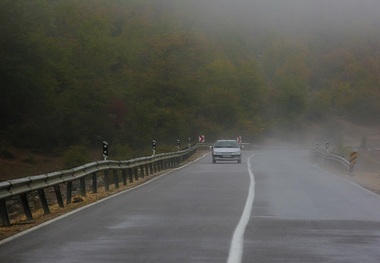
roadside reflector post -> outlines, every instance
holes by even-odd
[[[109,142],[103,141],[103,154],[104,160],[107,160],[109,152],[108,143]]]
[[[152,140],[152,156],[156,156],[155,155],[157,148],[157,141],[156,140]]]

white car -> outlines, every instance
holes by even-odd
[[[241,148],[242,148],[236,140],[219,140],[215,142],[213,146],[211,146],[212,152],[212,157],[213,163],[216,163],[216,161],[236,161],[241,164]]]

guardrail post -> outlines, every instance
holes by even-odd
[[[92,174],[92,191],[93,193],[97,193],[98,186],[97,181],[97,173],[95,172],[93,173]]]
[[[173,158],[170,158],[169,161],[169,166],[170,168],[174,167],[173,160]]]
[[[126,171],[124,168],[122,171],[122,181],[124,186],[128,185],[127,184],[127,179],[126,176],[127,178]]]
[[[161,170],[166,170],[166,159],[164,159],[160,161],[161,165]]]
[[[157,173],[157,163],[155,162],[153,162],[153,173]]]
[[[10,225],[10,221],[8,211],[6,204],[6,201],[3,199],[1,199],[0,202],[0,213],[2,222],[2,226],[8,226]]]
[[[86,195],[86,188],[85,177],[81,177],[80,180],[80,186],[81,192],[81,196],[85,197]]]
[[[104,179],[105,187],[105,191],[109,191],[109,185],[108,174],[108,170],[105,170],[104,173]]]
[[[50,210],[48,204],[44,190],[45,189],[38,189],[39,199],[40,197],[41,203],[41,204],[43,208],[45,214],[50,214]]]
[[[151,163],[149,163],[149,166],[150,174],[153,174],[154,173],[153,168],[153,164]]]
[[[149,166],[150,165],[146,164],[144,166],[146,176],[150,176],[150,171]]]
[[[60,186],[58,185],[54,185],[54,189],[57,199],[58,204],[62,209],[64,206],[62,195],[60,190]]]
[[[174,158],[175,162],[175,167],[177,167],[179,162],[178,159],[178,157],[176,157]]]
[[[129,182],[132,183],[133,183],[133,168],[129,168],[128,171]]]
[[[117,170],[113,170],[114,183],[115,189],[119,189],[119,185],[118,176]]]
[[[66,204],[70,204],[72,201],[72,181],[68,181],[70,182],[67,182],[66,197]]]
[[[168,167],[168,160],[166,159],[164,160],[163,161],[163,168],[164,170],[168,169],[169,165]]]
[[[27,194],[25,193],[21,194],[20,193],[20,197],[24,211],[25,215],[28,221],[29,220],[33,220],[32,212],[31,211],[28,201]]]
[[[139,178],[138,173],[138,168],[136,167],[133,168],[133,172],[136,182]]]
[[[143,165],[141,165],[140,168],[141,173],[141,177],[144,178],[146,174],[145,173],[145,166]]]

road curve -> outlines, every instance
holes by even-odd
[[[10,241],[0,245],[0,262],[192,262],[227,262],[233,242],[233,237],[247,207],[250,189],[254,180],[254,197],[242,234],[242,254],[232,263],[247,262],[379,262],[380,254],[380,200],[379,196],[344,179],[326,172],[308,162],[307,151],[294,150],[244,152],[243,164],[221,163],[213,164],[209,155],[192,164],[168,174],[143,186],[98,203]],[[246,160],[251,154],[251,173]]]

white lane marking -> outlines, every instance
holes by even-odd
[[[227,263],[240,263],[242,259],[244,240],[244,236],[245,230],[249,221],[252,209],[255,194],[254,190],[255,184],[254,175],[252,171],[250,161],[254,154],[247,159],[248,170],[250,177],[250,185],[248,195],[242,215],[238,224],[234,232],[231,243]]]
[[[202,156],[184,165],[177,168],[172,169],[156,177],[149,180],[142,184],[129,189],[127,189],[118,193],[112,195],[99,200],[95,202],[79,208],[52,219],[26,230],[4,239],[0,241],[0,245],[2,245],[22,236],[48,225],[78,212],[105,201],[123,194],[137,189],[154,181],[159,179],[164,176],[174,171],[179,170],[193,163],[194,163],[208,155],[210,153],[207,153]]]

